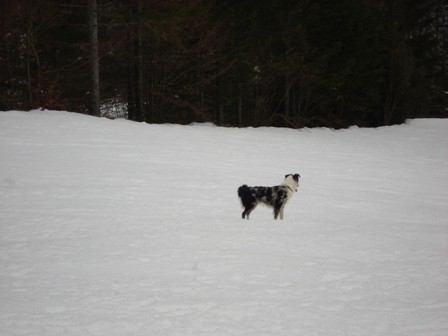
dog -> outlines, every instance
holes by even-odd
[[[250,214],[260,202],[272,207],[274,212],[274,218],[276,221],[279,215],[282,221],[284,217],[284,207],[287,202],[297,190],[299,186],[299,182],[300,174],[289,174],[285,175],[285,179],[281,185],[270,187],[265,187],[259,186],[251,187],[247,185],[243,185],[238,188],[238,195],[241,201],[242,206],[245,208],[242,214],[242,218],[249,219]]]

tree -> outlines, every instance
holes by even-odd
[[[209,1],[203,0],[133,0],[129,2],[58,0],[18,0],[14,2],[1,1],[0,18],[0,65],[5,71],[0,72],[0,108],[25,109],[39,107],[69,110],[99,115],[99,105],[108,105],[112,101],[123,110],[121,115],[135,121],[185,123],[196,121],[212,121],[221,125],[298,127],[313,126],[346,127],[350,125],[375,126],[399,123],[410,117],[447,116],[448,4],[435,0],[362,0],[288,0],[280,3],[274,0]],[[92,19],[86,25],[86,15],[89,11]]]
[[[97,4],[97,0],[89,0],[89,25],[90,49],[90,66],[92,87],[91,100],[91,114],[97,116],[101,116],[100,105],[100,89],[99,66],[99,52],[98,35]]]

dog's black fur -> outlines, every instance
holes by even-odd
[[[280,214],[280,219],[283,219],[283,210],[286,203],[295,191],[296,192],[299,185],[299,174],[287,174],[284,181],[281,185],[270,187],[261,187],[263,186],[250,187],[246,185],[243,185],[238,188],[238,195],[244,208],[245,208],[242,214],[242,218],[249,218],[250,213],[254,210],[257,205],[261,202],[273,208],[274,212],[274,219],[277,219]]]

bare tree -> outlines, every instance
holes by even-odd
[[[99,69],[99,58],[98,35],[97,4],[97,0],[89,0],[89,26],[90,44],[91,42],[90,51],[90,56],[91,78],[92,82],[91,105],[91,114],[97,116],[101,116],[100,105],[100,92]]]

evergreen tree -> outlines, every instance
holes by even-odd
[[[194,121],[211,121],[222,125],[303,127],[312,126],[346,127],[350,125],[375,126],[399,123],[410,117],[448,117],[448,71],[448,4],[435,0],[363,0],[288,0],[280,2],[272,0],[211,1],[201,0],[135,0],[128,2],[114,2],[98,0],[98,62],[101,74],[101,103],[105,106],[115,103],[125,112],[121,115],[137,121],[188,123]],[[24,109],[40,107],[71,110],[88,114],[92,95],[89,55],[88,1],[18,0],[14,2],[1,1],[0,14],[0,67],[0,109]]]

